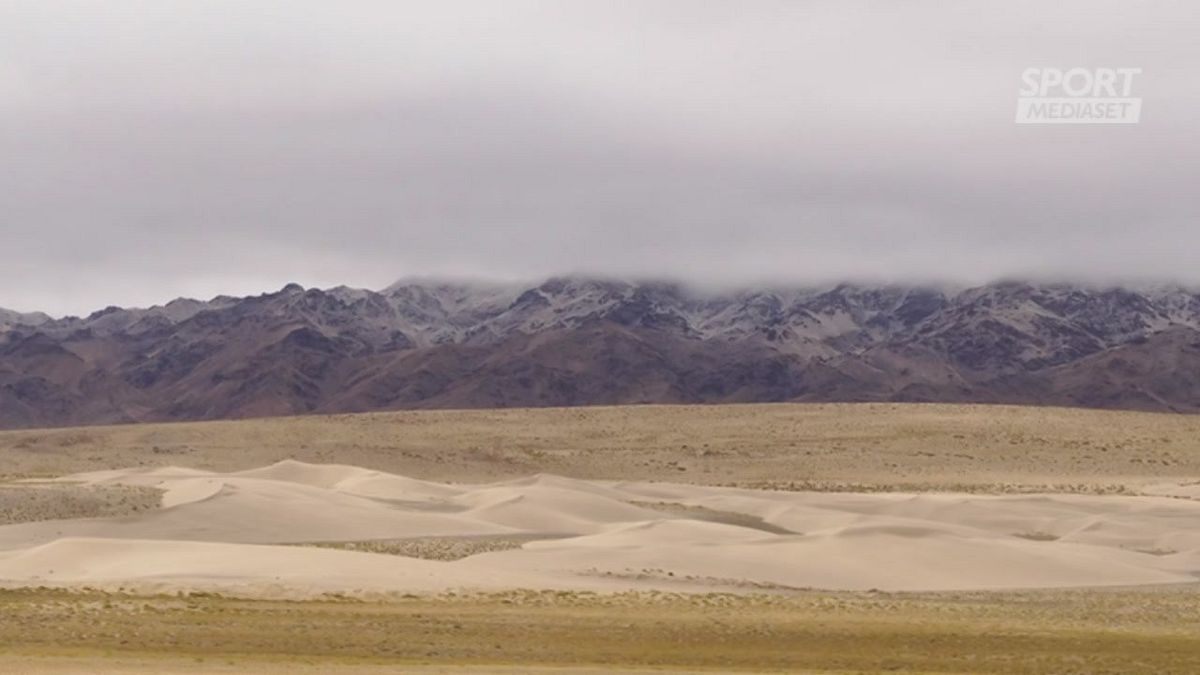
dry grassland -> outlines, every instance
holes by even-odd
[[[336,673],[338,668],[377,666],[407,673],[410,668],[458,665],[525,667],[537,665],[584,669],[611,666],[711,671],[869,672],[886,671],[1004,673],[1184,673],[1200,671],[1200,597],[1194,588],[1127,590],[917,594],[680,595],[656,593],[601,595],[560,592],[515,592],[486,595],[394,598],[384,602],[279,602],[238,600],[209,595],[145,597],[38,590],[0,592],[0,662],[53,666],[53,657],[80,660],[97,668],[124,660],[178,660],[237,672],[290,663]]]
[[[308,462],[352,464],[431,480],[473,482],[513,478],[541,472],[584,478],[633,479],[799,489],[1017,491],[1121,492],[1153,480],[1200,478],[1200,417],[1075,409],[925,404],[757,404],[712,406],[649,406],[471,411],[424,411],[0,432],[0,470],[11,476],[45,476],[118,467],[175,465],[226,471],[261,466],[289,457]]]

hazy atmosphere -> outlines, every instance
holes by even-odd
[[[569,272],[681,278],[713,283],[855,279],[981,281],[1011,276],[1088,280],[1175,279],[1195,283],[1200,171],[1199,13],[1188,3],[1145,3],[553,2],[36,2],[0,3],[0,308],[83,314],[108,304],[147,305],[179,296],[258,293],[287,283],[381,287],[404,275],[524,279]],[[1141,67],[1133,92],[1145,101],[1140,125],[1024,126],[1012,121],[1022,71],[1029,66]]]

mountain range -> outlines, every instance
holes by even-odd
[[[737,291],[703,291],[673,283],[559,277],[535,285],[402,281],[380,291],[347,288],[306,289],[294,283],[262,296],[178,300],[150,308],[109,307],[84,318],[0,311],[0,428],[223,418],[398,409],[618,404],[795,401],[922,401],[1011,403],[1188,412],[1200,411],[1200,293],[1176,285],[1141,288],[1007,282],[957,289],[922,286],[845,284],[816,288],[762,288]]]

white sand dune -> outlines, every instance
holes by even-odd
[[[605,546],[601,535],[579,545],[568,539],[542,547],[478,556],[477,562],[489,561],[494,569],[534,570],[553,575],[585,568],[620,576],[654,571],[660,579],[667,572],[681,580],[704,579],[766,585],[862,590],[873,588],[890,590],[986,589],[1183,583],[1196,580],[1190,574],[1144,565],[1143,554],[1081,545],[1039,546],[1039,542],[996,539],[962,539],[937,532],[872,528],[862,532],[852,528],[847,532],[817,536],[776,536],[765,539],[718,544],[657,540],[652,531],[636,545],[623,536],[619,545]]]
[[[116,469],[72,474],[53,479],[54,482],[90,484],[98,484],[153,485],[164,480],[168,480],[212,476],[213,472],[183,467],[167,466],[165,467]]]
[[[302,595],[353,589],[363,591],[437,591],[452,588],[501,589],[534,585],[541,579],[520,572],[496,571],[404,557],[305,547],[264,546],[201,542],[68,538],[28,549],[0,553],[0,565],[6,579],[21,579],[31,584],[60,585],[81,584],[96,585],[137,583],[165,588],[214,589],[227,588],[254,591],[261,587],[298,591]]]
[[[163,481],[165,509],[133,517],[33,522],[0,528],[0,550],[41,544],[63,537],[102,537],[132,539],[165,539],[243,543],[302,543],[430,536],[495,535],[519,533],[519,529],[475,519],[453,504],[422,503],[420,508],[400,508],[391,503],[304,484],[231,475],[227,477],[193,478]]]
[[[254,470],[223,474],[176,468],[115,470],[59,478],[74,483],[152,486],[164,490],[161,509],[125,517],[29,522],[0,527],[0,583],[47,585],[145,584],[158,588],[224,588],[285,595],[335,591],[427,591],[466,588],[665,588],[682,590],[794,587],[839,589],[950,590],[1186,583],[1200,579],[1200,502],[1162,489],[1167,496],[1124,496],[796,493],[658,483],[586,481],[546,475],[485,485],[445,485],[355,467],[284,462]],[[517,549],[475,555],[452,562],[278,544],[479,536],[527,540]]]
[[[599,532],[611,523],[638,521],[662,517],[660,513],[595,493],[533,484],[519,487],[489,487],[459,496],[453,501],[470,507],[466,514],[483,521],[505,525],[528,532],[577,534]]]
[[[412,500],[448,498],[459,494],[463,491],[451,486],[345,465],[316,465],[290,460],[285,460],[269,466],[240,472],[233,475],[302,484],[320,488],[325,488],[356,495],[397,500]]]

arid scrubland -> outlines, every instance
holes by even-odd
[[[58,519],[89,518],[130,515],[158,508],[161,498],[161,491],[151,487],[114,485],[110,486],[85,486],[54,484],[41,485],[35,484],[10,485],[0,485],[0,525]]]
[[[30,430],[0,432],[1,471],[11,476],[46,476],[130,466],[178,466],[225,471],[261,466],[291,457],[304,462],[349,464],[432,480],[482,482],[545,472],[580,478],[629,479],[816,490],[946,490],[980,492],[1032,491],[1118,493],[1161,479],[1200,479],[1200,417],[1178,415],[1057,408],[926,404],[751,404],[712,406],[645,406],[377,413],[208,422]]]

